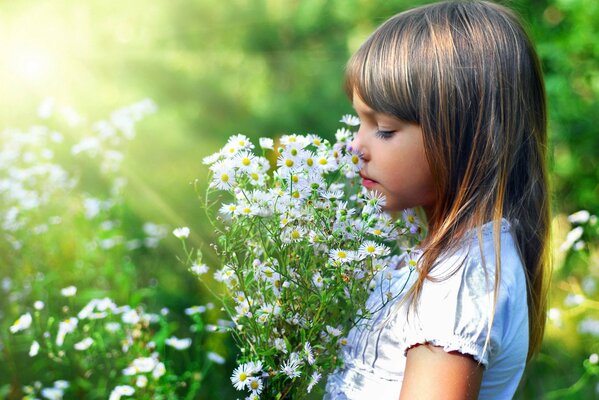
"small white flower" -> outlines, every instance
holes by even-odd
[[[69,286],[62,289],[61,290],[61,295],[65,297],[72,297],[76,295],[77,289],[75,286]]]
[[[62,380],[58,380],[54,382],[54,387],[63,390],[65,390],[70,387],[70,385],[68,381]]]
[[[322,376],[318,371],[314,371],[311,376],[311,379],[309,384],[307,388],[307,393],[311,393],[311,392],[313,388],[320,380]]]
[[[312,348],[309,342],[306,342],[304,345],[304,350],[308,364],[313,365],[315,361],[315,360]]]
[[[252,377],[250,377],[247,386],[247,388],[252,391],[252,395],[253,394],[259,395],[262,392],[263,386],[262,380],[260,378]]]
[[[207,265],[203,264],[194,263],[190,268],[191,272],[198,276],[202,275],[208,272],[209,271],[209,267]]]
[[[214,352],[208,352],[207,354],[207,358],[217,364],[222,365],[226,362],[225,358],[218,354]]]
[[[166,369],[164,363],[160,362],[159,362],[155,367],[152,372],[152,375],[154,379],[158,379],[166,373]]]
[[[53,387],[54,388],[44,388],[41,390],[41,394],[45,399],[52,400],[60,400],[62,399],[64,395],[64,391],[61,389]]]
[[[251,376],[251,372],[249,368],[248,369],[248,364],[241,364],[234,370],[232,375],[230,379],[234,387],[238,390],[242,390],[248,386]]]
[[[187,227],[180,227],[173,230],[173,235],[179,239],[187,239],[190,233],[190,229]]]
[[[148,379],[147,378],[145,375],[138,375],[136,379],[136,386],[140,388],[142,388],[146,387],[148,383]]]
[[[134,325],[132,324],[137,324],[140,320],[141,319],[139,315],[136,310],[129,310],[125,312],[124,312],[121,318],[124,323]]]
[[[334,250],[330,250],[329,254],[330,260],[331,258],[333,262],[340,263],[347,263],[353,261],[355,257],[354,252],[349,250],[339,249],[332,249]]]
[[[32,321],[32,317],[30,313],[26,313],[22,315],[21,315],[13,324],[10,328],[10,332],[14,334],[14,333],[28,329],[31,325]]]
[[[57,346],[62,346],[66,335],[73,332],[76,328],[78,323],[78,319],[73,317],[59,323],[59,327],[56,339]]]
[[[74,345],[74,348],[79,351],[83,351],[89,348],[94,342],[95,341],[91,338],[87,337]]]
[[[32,357],[36,356],[38,354],[40,347],[39,343],[38,342],[34,340],[31,345],[29,352],[29,356]]]
[[[594,353],[589,356],[589,362],[593,364],[597,364],[599,361],[599,355],[596,353]]]
[[[165,340],[165,344],[174,348],[178,350],[184,350],[190,347],[192,343],[192,341],[190,338],[186,338],[180,339],[174,336],[171,337]]]
[[[264,137],[259,139],[259,143],[260,147],[264,149],[268,149],[272,150],[274,147],[274,143],[273,139]]]
[[[206,308],[207,307],[199,305],[201,306],[193,306],[185,309],[184,311],[186,315],[192,315],[204,313],[206,310]]]
[[[296,353],[292,353],[288,361],[285,361],[281,367],[280,371],[287,376],[292,379],[300,376],[301,372],[299,369],[301,365],[300,361],[298,358]]]
[[[109,400],[119,400],[123,396],[131,396],[135,393],[135,389],[132,387],[128,385],[120,385],[115,387],[112,391],[109,396]]]
[[[582,224],[588,222],[590,218],[590,214],[589,211],[585,210],[581,210],[581,211],[576,212],[568,216],[568,220],[570,223],[577,224]]]
[[[337,328],[327,325],[326,327],[326,331],[327,331],[329,335],[337,337],[341,335],[342,333],[342,331],[338,328]]]
[[[39,301],[39,300],[34,302],[34,308],[39,311],[43,309],[45,305],[43,301]]]
[[[321,276],[319,272],[317,272],[313,275],[312,280],[313,284],[317,287],[319,288],[323,287],[324,281],[323,277]]]
[[[344,114],[340,120],[340,122],[341,122],[349,126],[357,126],[361,124],[360,119],[356,116],[349,114]]]

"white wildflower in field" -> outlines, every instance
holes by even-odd
[[[218,354],[214,352],[208,352],[207,354],[207,358],[217,364],[222,365],[226,362],[225,358]]]
[[[135,393],[135,389],[133,387],[126,385],[119,385],[114,388],[111,392],[109,396],[109,400],[119,400],[124,396],[131,396]]]
[[[178,350],[184,350],[190,347],[192,343],[192,341],[190,338],[186,338],[180,339],[174,336],[170,337],[165,340],[165,344],[174,348]]]
[[[181,239],[187,239],[190,233],[190,229],[187,227],[180,227],[173,230],[173,234],[176,238]]]
[[[56,345],[61,347],[64,343],[64,340],[67,334],[74,332],[78,324],[78,318],[72,317],[60,322],[59,325],[58,332],[56,338]]]
[[[156,364],[156,365],[152,371],[152,376],[154,379],[158,379],[163,376],[166,372],[166,369],[164,363],[160,362]]]
[[[43,398],[50,400],[59,400],[63,399],[64,394],[64,390],[55,387],[51,387],[49,388],[44,388],[41,390],[41,394]]]
[[[22,315],[12,324],[10,328],[10,332],[14,334],[14,333],[28,329],[31,325],[32,321],[32,317],[30,313],[26,313]]]
[[[208,272],[209,270],[208,266],[205,264],[199,263],[195,263],[190,267],[190,271],[196,275],[199,276],[204,274]]]
[[[61,290],[61,295],[65,297],[72,297],[76,295],[77,289],[75,286],[69,286],[62,289]]]
[[[322,376],[318,371],[314,371],[311,376],[310,379],[310,381],[306,389],[307,393],[311,393],[311,392],[313,388],[320,380]]]
[[[268,150],[272,150],[274,147],[274,143],[273,139],[269,138],[264,138],[264,137],[259,139],[259,144],[262,149]]]
[[[284,362],[281,367],[280,372],[292,379],[301,376],[301,369],[300,371],[301,364],[301,360],[298,358],[296,353],[292,353],[287,361]]]
[[[206,312],[206,306],[200,306],[202,305],[198,306],[193,306],[185,309],[184,311],[186,315],[190,315],[201,314],[205,312]]]
[[[148,382],[148,378],[144,375],[138,375],[136,379],[135,385],[140,388],[144,388],[147,386]]]
[[[78,342],[74,345],[74,348],[79,351],[83,351],[88,349],[94,342],[95,341],[91,338],[88,337]]]
[[[34,357],[38,354],[40,347],[40,346],[38,342],[34,340],[31,345],[30,347],[29,354],[30,357]]]

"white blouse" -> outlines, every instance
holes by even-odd
[[[487,338],[494,297],[495,267],[495,251],[492,222],[482,226],[482,255],[476,230],[470,231],[465,235],[462,247],[455,254],[441,259],[430,274],[439,280],[425,280],[415,313],[409,312],[407,303],[397,304],[403,298],[401,294],[390,301],[386,301],[386,293],[406,293],[417,277],[417,271],[406,267],[399,268],[391,267],[377,275],[377,284],[367,303],[369,310],[376,310],[370,319],[350,331],[347,344],[340,353],[346,364],[329,376],[324,399],[378,400],[399,399],[405,366],[407,349],[416,344],[429,343],[444,349],[470,355],[484,366],[484,370],[479,399],[511,399],[516,390],[525,366],[528,349],[528,323],[527,292],[523,267],[509,224],[505,219],[501,221],[500,247],[501,275],[495,314],[488,344]]]

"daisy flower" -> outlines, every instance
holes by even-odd
[[[308,364],[313,365],[315,362],[315,360],[312,348],[310,343],[308,342],[307,341],[304,345],[304,353],[305,353]]]
[[[91,338],[88,337],[80,341],[74,345],[74,348],[79,351],[83,351],[89,348],[94,342],[95,341]]]
[[[344,143],[350,141],[353,137],[353,136],[352,132],[345,128],[341,128],[336,131],[335,136],[337,142],[339,142]]]
[[[186,338],[180,339],[174,336],[171,337],[165,340],[165,344],[174,348],[178,350],[184,350],[190,347],[192,343],[192,341],[190,338]]]
[[[362,258],[369,257],[384,256],[389,254],[390,250],[387,246],[379,244],[373,241],[364,241],[360,246],[358,250],[358,255]]]
[[[341,122],[349,126],[357,126],[361,124],[360,119],[356,116],[350,114],[347,114],[343,115],[339,122]]]
[[[296,353],[292,353],[289,360],[285,361],[281,367],[280,372],[281,372],[290,378],[293,379],[300,376],[302,372],[298,369],[301,367],[301,361],[297,357]]]
[[[242,390],[247,387],[250,381],[251,376],[251,372],[248,364],[240,364],[234,371],[230,379],[234,387],[238,390]]]
[[[233,162],[233,166],[238,169],[247,173],[249,171],[253,169],[257,168],[256,156],[248,151],[243,150],[234,155]]]
[[[313,284],[318,288],[319,288],[323,287],[324,281],[324,280],[320,273],[318,272],[317,272],[313,275],[312,280]]]
[[[386,200],[385,196],[377,191],[371,191],[365,190],[365,197],[366,203],[364,206],[363,211],[363,215],[368,215],[382,212],[382,207],[386,206]]]
[[[280,141],[282,145],[287,146],[294,145],[299,145],[304,148],[306,140],[305,137],[295,134],[291,134],[289,135],[284,135],[282,136]]]
[[[311,378],[308,386],[307,387],[307,393],[311,393],[311,392],[313,388],[320,380],[322,376],[318,371],[314,371],[311,376]]]
[[[267,150],[265,149],[273,150],[274,148],[274,143],[273,139],[264,137],[260,138],[259,139],[259,144],[261,148]]]
[[[248,381],[247,388],[252,391],[252,395],[253,394],[259,395],[262,392],[263,386],[262,380],[260,378],[252,377],[247,379],[249,380]]]
[[[218,161],[209,168],[213,171],[213,178],[210,187],[216,188],[222,190],[227,190],[234,186],[236,182],[234,169],[232,167],[231,163],[226,161]]]
[[[237,134],[230,137],[228,141],[228,144],[235,146],[240,149],[252,149],[255,147],[254,146],[251,142],[245,135],[241,134]]]
[[[32,317],[30,313],[26,313],[19,317],[13,324],[10,328],[10,332],[14,334],[14,333],[28,329],[31,325],[32,321]]]
[[[402,211],[402,218],[410,232],[410,233],[414,234],[418,232],[419,228],[420,222],[419,218],[416,215],[416,213],[414,209],[407,209]]]
[[[335,263],[346,263],[350,262],[354,260],[354,252],[349,250],[339,249],[334,249],[329,251],[329,258]]]

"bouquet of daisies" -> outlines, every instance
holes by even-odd
[[[236,389],[246,391],[248,399],[265,399],[301,398],[310,393],[323,376],[343,362],[337,357],[338,349],[346,343],[345,337],[349,330],[372,313],[365,304],[373,289],[373,277],[392,262],[400,247],[414,245],[419,231],[412,214],[396,221],[381,210],[386,201],[379,193],[363,191],[357,178],[362,161],[359,155],[350,151],[348,146],[355,134],[349,129],[359,123],[356,117],[346,116],[341,121],[348,126],[337,131],[335,145],[315,135],[284,135],[276,145],[268,138],[260,139],[261,154],[257,154],[255,147],[244,135],[233,136],[219,152],[204,159],[211,171],[211,181],[206,196],[206,209],[218,235],[215,247],[222,264],[213,276],[223,285],[222,302],[232,321],[230,329],[240,350],[237,367],[230,378]],[[192,271],[199,273],[207,271],[199,252],[188,254]],[[398,293],[380,293],[389,300]]]

